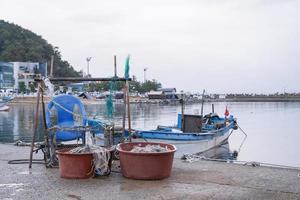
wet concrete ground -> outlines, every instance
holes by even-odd
[[[263,167],[255,167],[224,163],[205,161],[200,161],[193,163],[185,163],[178,159],[174,160],[173,170],[170,178],[159,181],[142,181],[126,179],[120,173],[113,173],[107,177],[93,178],[85,180],[70,180],[60,178],[59,171],[57,168],[48,169],[43,165],[35,163],[30,171],[27,164],[21,164],[17,165],[7,164],[8,160],[17,159],[29,158],[29,147],[18,147],[11,145],[0,144],[0,199],[68,199],[72,200],[85,199],[120,199],[124,200],[129,199],[300,199],[300,171],[296,170],[279,169]],[[42,155],[34,155],[34,158],[37,158]]]

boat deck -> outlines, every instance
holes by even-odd
[[[27,164],[11,165],[7,164],[7,160],[16,159],[28,158],[30,151],[28,147],[17,147],[12,145],[0,144],[0,199],[76,199],[120,199],[124,200],[129,199],[300,199],[300,171],[296,170],[281,169],[265,167],[256,167],[208,161],[200,161],[193,163],[185,163],[178,159],[174,160],[173,170],[170,178],[159,181],[140,181],[127,179],[118,173],[112,173],[110,176],[84,180],[70,180],[59,178],[59,172],[58,168],[46,169],[44,165],[34,164],[30,171]],[[43,156],[34,154],[34,158]]]

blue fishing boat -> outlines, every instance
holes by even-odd
[[[214,113],[211,113],[202,117],[202,115],[196,115],[178,114],[177,125],[175,126],[159,126],[154,130],[135,130],[131,132],[133,140],[145,140],[153,142],[160,142],[173,144],[177,145],[180,152],[195,153],[206,151],[227,142],[227,141],[233,130],[237,128],[236,119],[226,111],[223,118]],[[54,98],[49,103],[46,110],[46,120],[48,128],[55,127],[54,134],[50,134],[51,140],[54,140],[54,135],[56,141],[61,142],[79,139],[84,140],[86,130],[84,127],[90,127],[92,132],[103,141],[104,139],[104,130],[107,125],[102,121],[87,118],[87,115],[84,107],[82,103],[78,98],[71,95],[60,95]],[[57,115],[57,124],[52,124],[50,109],[55,108]],[[127,129],[123,134],[127,139],[130,135]],[[74,113],[74,108],[79,107],[79,113]],[[115,137],[120,137],[123,135],[115,135]],[[79,116],[79,121],[74,120]],[[191,146],[195,144],[195,148]]]
[[[177,145],[180,144],[179,149],[181,152],[196,153],[206,151],[227,142],[227,141],[233,130],[237,129],[236,119],[232,115],[221,118],[216,113],[211,113],[202,117],[199,115],[186,115],[178,114],[177,126],[158,126],[157,129],[153,130],[144,131],[144,130],[139,131],[137,130],[134,135],[139,140],[144,139],[148,141],[155,142],[160,142],[169,143]],[[191,147],[192,144],[195,147]]]

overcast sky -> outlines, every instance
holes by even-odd
[[[118,73],[123,76],[125,58],[127,54],[131,54],[131,75],[136,75],[138,79],[142,81],[144,68],[148,68],[146,75],[147,79],[157,79],[166,87],[175,87],[179,90],[192,91],[201,91],[205,89],[211,93],[244,92],[266,93],[279,92],[300,92],[300,0],[294,0],[166,0],[120,0],[116,1],[92,0],[0,0],[1,11],[0,18],[19,25],[40,35],[50,43],[59,47],[64,59],[68,61],[78,70],[82,69],[86,70],[86,57],[91,56],[90,71],[94,77],[104,77],[113,75],[113,55],[118,55]]]

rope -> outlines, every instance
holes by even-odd
[[[247,135],[241,127],[236,123],[237,126],[242,132],[245,136],[239,147],[238,152],[239,154],[240,152],[240,151],[247,137]]]
[[[10,160],[9,159],[8,164],[27,164],[31,161],[28,159],[17,159],[15,160]],[[33,159],[32,162],[34,164],[45,164],[45,160],[43,159]]]
[[[79,118],[80,116],[82,119],[83,115],[81,114],[74,113],[74,112],[67,109],[65,107],[58,103],[53,100],[52,101],[53,103],[62,109],[70,114],[71,114]],[[51,111],[47,108],[49,112]]]
[[[269,163],[262,162],[248,161],[242,161],[226,159],[218,159],[208,158],[204,156],[200,155],[192,154],[183,154],[185,155],[181,158],[186,162],[191,163],[196,162],[201,160],[210,161],[223,162],[237,164],[241,164],[244,166],[249,165],[254,167],[263,166],[277,168],[287,169],[291,169],[300,171],[300,168],[291,166],[281,165]]]
[[[92,173],[93,171],[97,174],[101,175],[106,175],[110,172],[109,165],[110,155],[110,151],[102,147],[94,145],[92,145],[90,146],[78,147],[73,149],[68,152],[73,153],[91,153],[93,154],[93,158],[92,169],[88,174]]]

